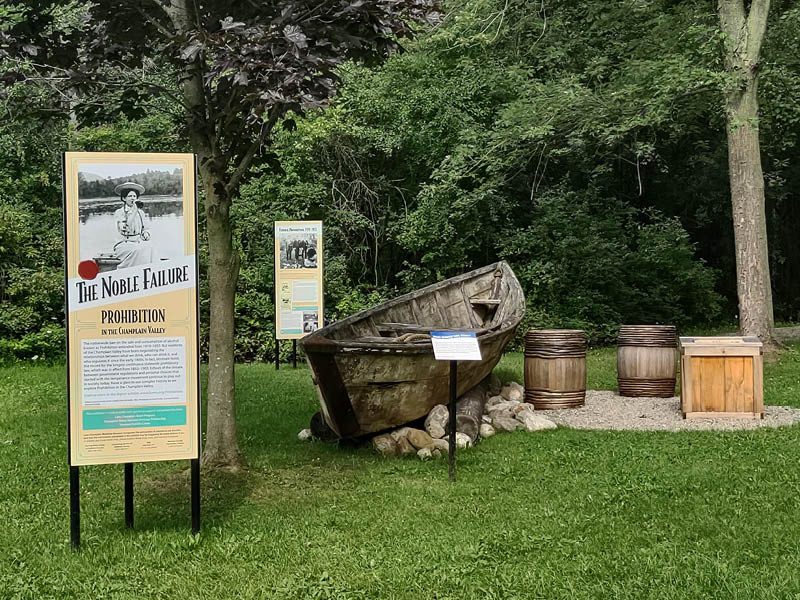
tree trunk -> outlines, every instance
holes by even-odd
[[[198,159],[199,170],[205,194],[205,206],[209,247],[210,330],[209,337],[209,360],[207,394],[206,441],[202,458],[203,466],[237,468],[243,464],[237,441],[234,368],[234,302],[240,264],[239,255],[233,250],[230,214],[231,198],[225,184],[229,163],[214,150],[219,146],[215,137],[216,126],[208,105],[203,79],[203,57],[202,52],[185,74],[183,81],[183,95],[187,113],[187,126],[190,143]],[[195,27],[194,3],[184,0],[173,0],[164,7],[178,33],[187,34]]]
[[[235,336],[234,319],[235,293],[238,280],[240,261],[238,253],[233,249],[230,210],[231,201],[225,193],[222,175],[213,172],[210,166],[200,167],[205,190],[207,227],[209,250],[208,276],[210,295],[210,320],[207,398],[207,427],[206,442],[203,454],[203,465],[208,466],[238,468],[242,462],[237,439],[234,368],[234,344]]]
[[[766,27],[769,0],[753,0],[747,12],[742,0],[719,0],[718,4],[722,31],[725,35],[725,69],[731,79],[725,92],[730,186],[735,240],[740,332],[744,335],[759,336],[768,351],[775,349],[773,310],[768,255],[763,173],[761,163],[758,124],[758,66],[760,50]]]
[[[774,320],[768,254],[763,176],[761,164],[757,122],[758,115],[757,90],[757,80],[753,77],[742,92],[728,95],[727,129],[732,210],[735,239],[740,328],[742,335],[756,335],[767,345],[773,344]]]

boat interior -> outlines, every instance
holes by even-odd
[[[474,331],[480,336],[486,335],[523,316],[517,296],[522,297],[514,274],[505,263],[497,263],[459,277],[426,287],[339,322],[326,329],[325,336],[332,340],[354,342],[362,344],[381,343],[399,343],[422,344],[430,343],[430,331],[445,331],[449,330]]]

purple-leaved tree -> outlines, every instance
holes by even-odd
[[[243,181],[257,162],[269,156],[270,134],[277,123],[292,126],[286,114],[322,105],[332,97],[339,81],[334,70],[346,60],[380,60],[399,48],[398,40],[412,36],[414,25],[437,20],[437,0],[298,0],[294,1],[150,0],[33,0],[11,4],[0,10],[0,74],[6,85],[15,83],[46,84],[57,90],[62,112],[84,120],[116,113],[139,116],[154,108],[173,110],[182,123],[184,136],[198,159],[200,178],[204,192],[209,252],[210,323],[207,428],[203,462],[208,466],[238,467],[241,463],[236,431],[234,381],[234,299],[240,259],[232,244],[231,206]]]

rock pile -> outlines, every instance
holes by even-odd
[[[556,423],[536,412],[533,405],[524,401],[524,387],[513,381],[503,385],[495,374],[491,374],[483,382],[460,397],[457,402],[456,427],[456,448],[463,449],[471,447],[482,438],[488,438],[500,432],[509,432],[521,429],[531,432],[557,428]],[[375,450],[384,456],[404,456],[415,455],[424,460],[449,454],[449,410],[447,404],[437,404],[424,419],[424,430],[406,426],[372,437],[371,443]],[[298,433],[298,439],[305,441],[314,438],[311,429],[305,429]]]
[[[464,394],[457,402],[456,447],[462,449],[471,447],[481,438],[488,438],[500,432],[509,432],[522,429],[532,432],[557,428],[554,422],[536,413],[532,404],[524,402],[524,388],[514,381],[502,386],[496,376],[492,375],[488,380]],[[415,453],[423,460],[449,454],[449,413],[447,404],[437,404],[429,413],[424,422],[424,430],[405,427],[372,438],[372,445],[382,456],[406,456]]]

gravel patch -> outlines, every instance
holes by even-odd
[[[612,391],[587,390],[585,404],[582,408],[570,409],[539,410],[535,413],[545,416],[558,424],[578,429],[635,430],[646,431],[723,430],[727,431],[787,426],[800,422],[800,409],[784,406],[765,406],[764,419],[703,418],[699,419],[683,419],[680,409],[680,398],[634,398],[618,396]]]

